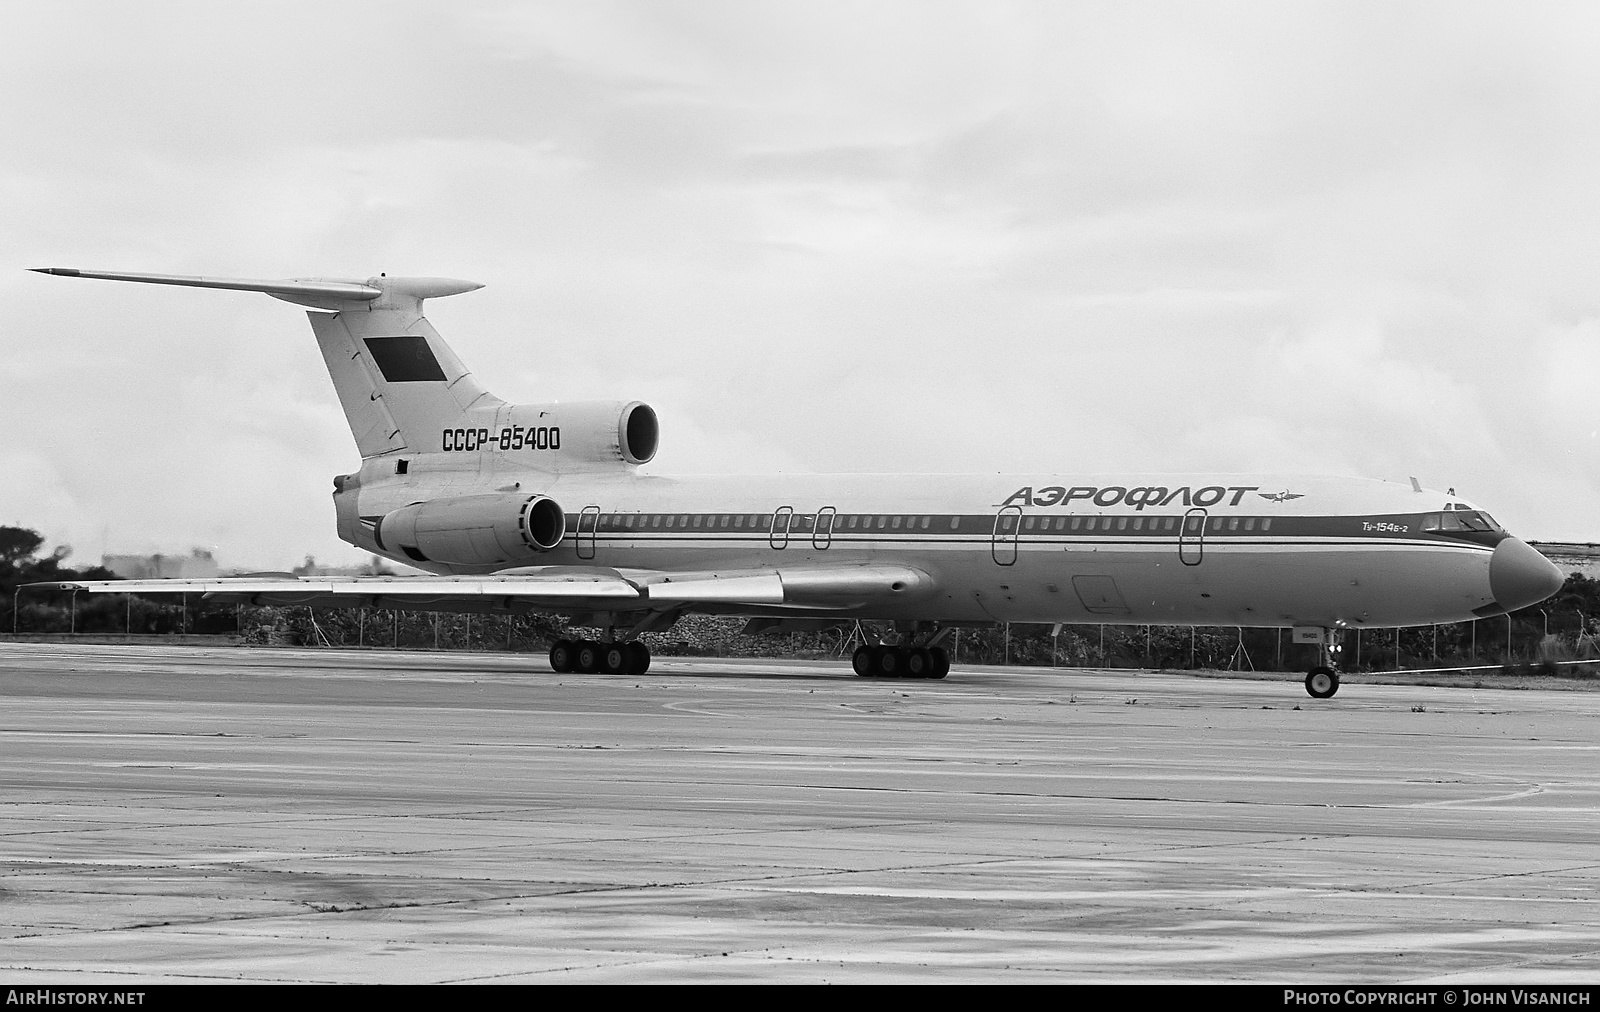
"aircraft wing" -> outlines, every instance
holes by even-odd
[[[696,571],[619,570],[600,567],[532,567],[479,576],[296,577],[285,573],[223,578],[96,581],[56,581],[29,586],[90,593],[195,594],[265,605],[308,605],[318,607],[383,607],[425,610],[438,605],[452,611],[472,610],[495,611],[520,605],[534,609],[632,612],[669,610],[736,612],[743,608],[786,611],[838,611],[925,593],[933,588],[933,579],[921,570],[899,565],[841,565],[762,570]]]

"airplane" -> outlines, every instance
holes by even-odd
[[[645,472],[662,439],[656,412],[641,400],[512,404],[493,395],[461,362],[423,315],[423,302],[482,288],[479,283],[434,277],[254,280],[36,267],[57,276],[256,292],[304,307],[361,457],[359,470],[333,478],[337,535],[359,549],[424,571],[428,576],[327,578],[270,574],[229,578],[62,582],[51,587],[95,593],[203,593],[215,599],[264,604],[492,613],[555,612],[596,637],[555,641],[548,660],[555,672],[644,673],[651,661],[642,633],[665,630],[690,612],[747,617],[751,632],[854,627],[865,632],[851,666],[862,677],[943,678],[950,668],[946,645],[957,628],[1005,623],[1205,625],[1293,629],[1293,641],[1317,647],[1304,687],[1316,699],[1337,693],[1340,630],[1459,622],[1507,613],[1544,600],[1564,584],[1558,568],[1464,497],[1389,481],[1289,474],[867,474],[668,477]]]

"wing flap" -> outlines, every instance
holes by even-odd
[[[567,605],[631,610],[706,605],[724,610],[739,607],[838,610],[865,606],[930,592],[935,584],[929,575],[912,567],[880,565],[840,565],[761,570],[674,572],[575,567],[529,568],[482,576],[443,577],[431,576],[306,578],[275,576],[109,581],[59,581],[29,586],[92,593],[180,594],[185,593],[248,598],[267,603],[361,606],[379,597],[395,603],[519,599],[537,606],[561,607]]]
[[[29,585],[67,591],[83,591],[91,593],[193,593],[250,596],[267,595],[425,598],[516,597],[554,599],[639,601],[641,594],[635,586],[615,574],[597,572],[587,575],[568,573],[544,577],[355,577],[335,579],[283,579],[235,578],[102,581],[69,581]]]

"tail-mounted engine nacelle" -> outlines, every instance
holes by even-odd
[[[561,544],[567,526],[564,512],[554,500],[541,495],[531,496],[496,494],[450,498],[412,504],[387,513],[376,526],[373,537],[382,550],[401,553],[414,561],[466,566],[490,566],[525,563]]]
[[[660,441],[657,415],[650,406],[640,401],[612,402],[568,402],[546,405],[517,405],[515,417],[522,420],[536,414],[538,427],[559,429],[559,463],[625,464],[636,465],[646,463],[655,456]]]

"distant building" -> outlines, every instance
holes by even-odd
[[[1529,543],[1567,574],[1579,573],[1591,579],[1600,579],[1600,544],[1589,543],[1535,542]]]
[[[314,557],[308,555],[303,564],[292,569],[292,574],[298,577],[337,576],[351,576],[355,577],[370,576],[395,575],[395,571],[388,562],[374,555],[367,564],[359,566],[326,566],[317,563]]]
[[[201,579],[218,577],[220,571],[212,552],[196,547],[187,555],[117,555],[107,554],[102,557],[102,566],[124,579],[153,579],[176,578]]]

